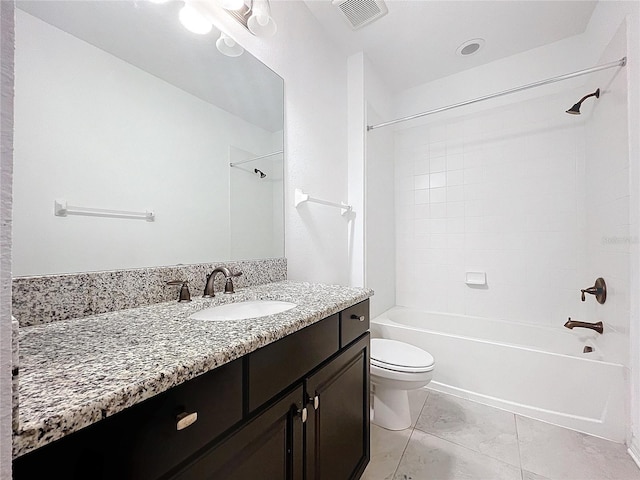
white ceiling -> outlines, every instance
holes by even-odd
[[[389,14],[355,32],[331,0],[305,0],[308,7],[336,44],[342,46],[349,53],[364,51],[388,87],[395,92],[400,91],[483,64],[519,53],[584,32],[597,2],[584,0],[560,1],[511,0],[493,1],[386,0]],[[463,57],[456,54],[457,48],[464,42],[474,38],[483,38],[486,42],[483,48],[474,55]]]

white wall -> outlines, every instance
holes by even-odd
[[[396,304],[395,288],[395,202],[394,179],[394,152],[393,131],[389,129],[367,131],[366,138],[365,185],[366,197],[366,246],[365,250],[366,266],[366,286],[373,289],[375,293],[371,300],[371,314],[373,318]],[[366,123],[370,125],[389,119],[392,114],[391,97],[389,90],[380,78],[371,62],[365,57],[364,68],[365,76],[364,93],[367,104],[366,109]]]
[[[293,192],[297,187],[316,197],[337,202],[347,201],[347,85],[346,54],[330,41],[306,6],[299,1],[274,1],[272,5],[272,13],[278,25],[278,33],[272,38],[258,38],[253,36],[224,12],[210,2],[205,6],[217,27],[230,34],[251,53],[285,79],[285,225],[285,251],[288,262],[288,277],[292,280],[347,284],[349,280],[347,248],[348,220],[341,216],[337,209],[310,204],[302,205],[297,209],[293,207]]]
[[[353,286],[364,286],[366,282],[366,273],[365,250],[367,242],[365,235],[365,222],[368,208],[365,202],[366,165],[365,160],[365,126],[366,112],[365,89],[365,57],[363,52],[359,52],[348,57],[348,97],[347,101],[348,111],[348,203],[351,207],[348,238],[349,284]]]
[[[230,237],[230,181],[229,152],[230,144],[258,155],[272,151],[272,134],[195,97],[22,11],[17,9],[15,156],[14,191],[14,276],[140,267],[162,264],[195,263],[231,258]],[[156,222],[73,216],[64,218],[53,216],[53,200],[65,199],[72,205],[123,210],[155,210]],[[263,257],[282,256],[282,246],[275,249],[269,241],[260,252]],[[240,196],[250,203],[257,190],[248,188],[233,194],[238,205]],[[259,255],[244,250],[240,253],[254,259]],[[264,218],[272,224],[270,211]]]
[[[11,479],[12,439],[12,371],[11,294],[11,250],[12,236],[11,232],[12,186],[13,110],[13,83],[14,73],[13,69],[14,35],[14,2],[0,2],[0,150],[0,322],[0,479]]]

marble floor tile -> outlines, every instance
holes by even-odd
[[[423,389],[416,390],[410,391],[408,393],[410,407],[411,423],[411,427],[414,427],[422,411],[426,401],[430,393],[429,390]]]
[[[548,478],[525,470],[522,470],[522,480],[549,480]]]
[[[408,429],[400,431],[390,431],[373,424],[371,426],[371,457],[370,462],[361,478],[363,480],[388,480],[392,479],[409,440],[412,430]]]
[[[463,479],[474,480],[521,480],[521,472],[519,468],[434,436],[415,429],[412,434],[394,478],[396,480],[459,480]]]
[[[520,468],[520,461],[514,414],[467,400],[436,392],[431,392],[416,424],[416,428],[425,432],[492,457]]]
[[[624,445],[615,443],[516,415],[516,419],[522,466],[523,470],[541,475],[551,480],[640,480],[640,471],[628,454]]]

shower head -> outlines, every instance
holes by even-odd
[[[600,94],[600,90],[599,88],[593,93],[589,94],[585,96],[577,103],[573,105],[570,109],[566,111],[566,113],[574,115],[580,115],[580,108],[583,101],[590,97],[594,96],[599,99]]]
[[[254,172],[261,178],[265,178],[266,176],[267,175],[260,170],[256,168],[255,167]]]

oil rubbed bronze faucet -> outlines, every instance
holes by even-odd
[[[607,292],[606,284],[603,278],[600,277],[596,279],[594,286],[590,287],[586,289],[581,289],[581,299],[583,302],[586,300],[585,293],[587,293],[595,296],[598,303],[604,304],[606,300]]]
[[[603,322],[601,321],[594,323],[584,322],[571,320],[570,316],[567,321],[563,326],[570,329],[576,328],[574,327],[591,329],[603,335]]]
[[[215,268],[212,272],[207,278],[206,284],[203,295],[204,298],[213,297],[215,296],[214,287],[214,283],[215,277],[217,273],[222,273],[225,277],[226,280],[224,292],[226,294],[231,294],[235,293],[232,278],[242,275],[242,271],[234,274],[225,266]]]

